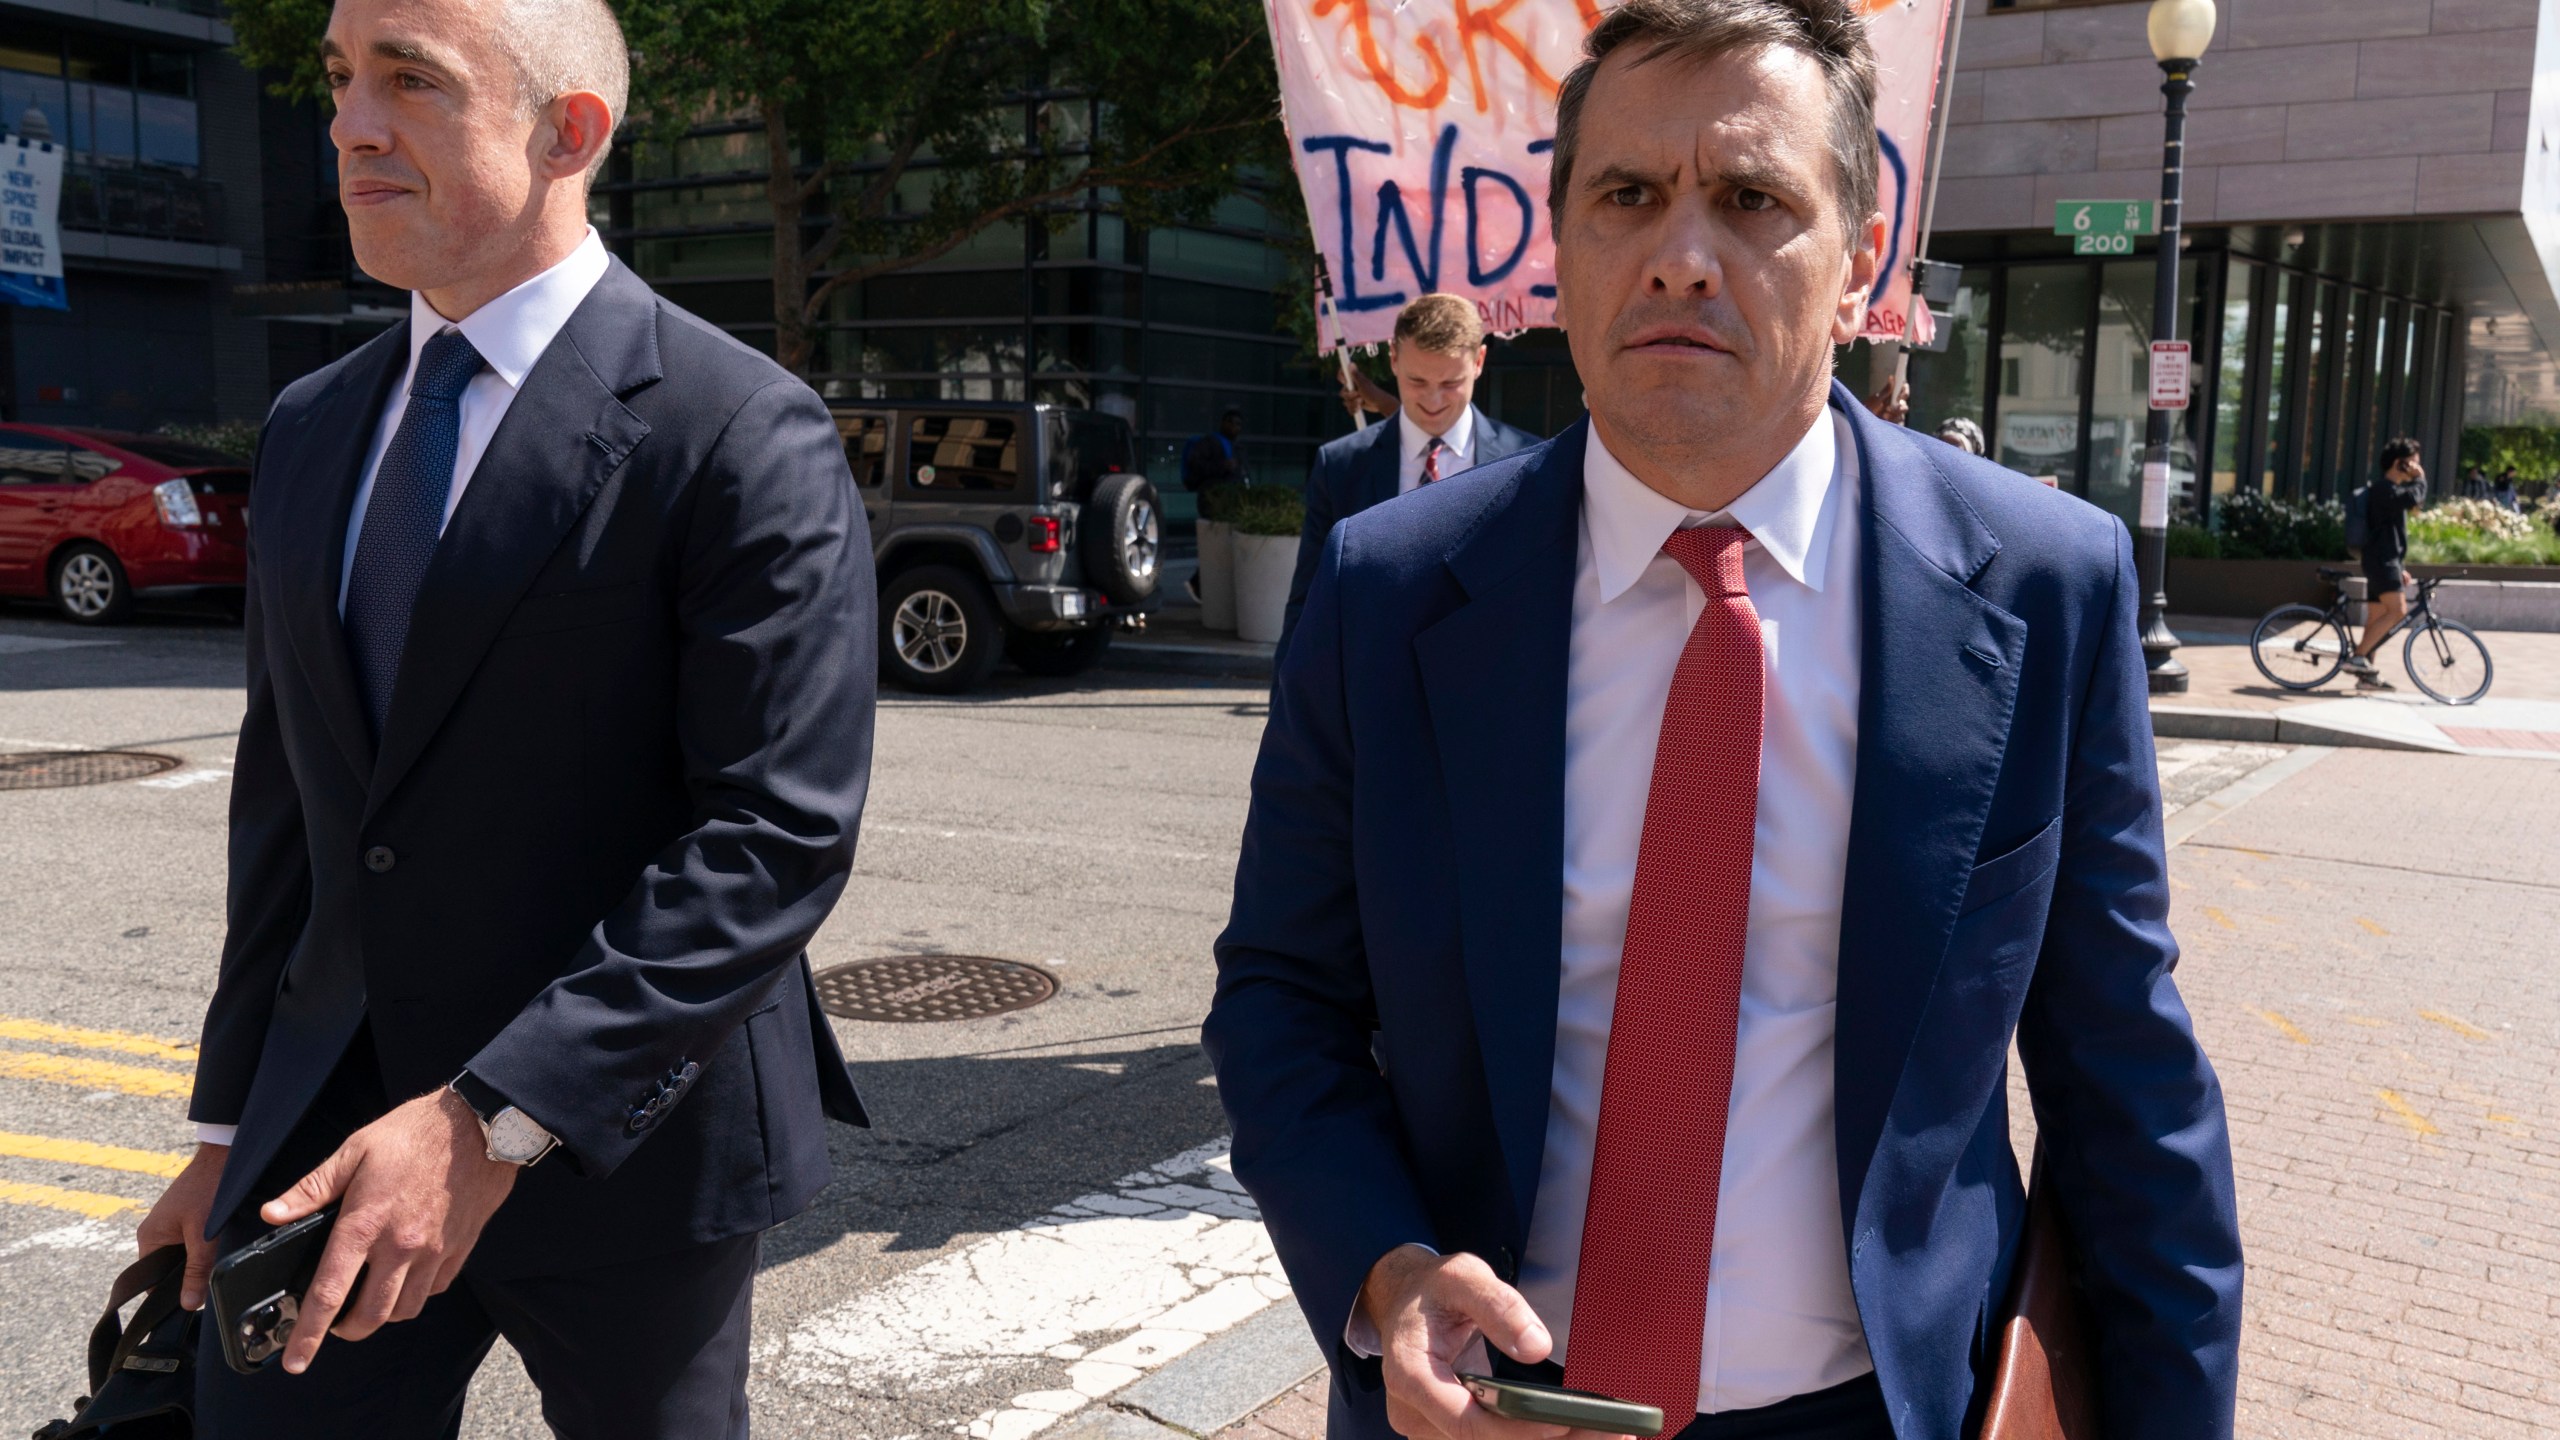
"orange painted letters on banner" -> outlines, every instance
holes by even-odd
[[[1494,332],[1554,324],[1554,266],[1545,195],[1560,79],[1579,61],[1583,38],[1608,7],[1597,0],[1266,0],[1294,158],[1318,248],[1328,261],[1341,333],[1353,345],[1387,340],[1397,310],[1415,295],[1436,290],[1471,297]],[[1885,151],[1879,196],[1892,228],[1892,286],[1870,311],[1869,335],[1899,336],[1909,304],[1908,261],[1918,240],[1918,198],[1947,0],[1864,0],[1884,73],[1878,118]]]

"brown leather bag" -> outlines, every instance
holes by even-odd
[[[2032,1164],[2027,1214],[2011,1294],[2003,1313],[1999,1357],[1980,1440],[2099,1440],[2091,1328],[2081,1298],[2071,1281],[2065,1230],[2039,1145]]]

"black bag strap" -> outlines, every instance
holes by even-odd
[[[178,1306],[179,1288],[187,1252],[182,1244],[171,1244],[143,1256],[121,1272],[113,1284],[105,1311],[91,1333],[88,1356],[91,1394],[97,1394],[128,1356]],[[129,1325],[122,1321],[120,1311],[137,1296],[146,1296]]]

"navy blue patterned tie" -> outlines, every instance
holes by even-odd
[[[460,331],[446,330],[429,339],[420,353],[403,416],[378,465],[347,590],[343,621],[358,680],[377,740],[383,731],[417,596],[442,529],[458,452],[461,395],[485,362]]]

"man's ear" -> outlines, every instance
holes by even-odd
[[[602,97],[590,91],[571,91],[552,100],[544,109],[550,137],[539,158],[548,178],[555,180],[573,179],[598,163],[611,142],[614,115]]]
[[[1882,258],[1889,223],[1880,211],[1869,216],[1851,246],[1844,286],[1834,318],[1834,344],[1846,344],[1856,339],[1882,279]]]

